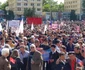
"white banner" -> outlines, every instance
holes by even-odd
[[[11,32],[16,32],[17,29],[19,29],[20,23],[20,21],[18,20],[11,20],[13,21],[9,21],[8,25],[10,29],[11,26]]]
[[[18,20],[11,20],[13,21],[9,21],[9,27],[19,28],[19,25],[20,21]]]

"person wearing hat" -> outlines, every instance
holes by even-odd
[[[65,53],[63,52],[62,51],[59,55],[59,58],[56,62],[56,70],[63,70],[66,63],[65,57]]]
[[[42,63],[43,59],[41,53],[40,52],[36,50],[36,48],[35,44],[31,44],[30,47],[31,51],[29,55],[29,58],[28,58],[26,70],[42,70],[43,64]]]
[[[83,62],[75,56],[75,52],[74,51],[70,51],[68,54],[69,58],[66,63],[64,69],[65,70],[82,70],[83,68]]]
[[[61,47],[61,52],[64,52],[65,54],[65,59],[68,59],[68,51],[67,53],[66,48],[63,44]]]
[[[78,44],[76,44],[74,48],[74,50],[75,54],[78,59],[83,60],[85,58],[81,55],[80,50],[80,45]]]
[[[59,57],[59,53],[57,52],[56,47],[55,45],[51,45],[51,51],[49,57],[49,63],[50,69],[48,70],[55,70],[56,68],[56,61]]]

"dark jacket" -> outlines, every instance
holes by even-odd
[[[66,63],[60,62],[58,62],[60,63],[56,65],[56,70],[63,70],[65,66]]]
[[[49,63],[49,67],[51,67],[50,70],[55,70],[56,66],[56,61],[59,57],[59,54],[56,50],[56,52],[52,54],[52,51],[49,56],[49,60],[51,59],[54,59],[54,62],[51,63],[50,60]]]
[[[66,47],[67,52],[72,51],[74,51],[74,44],[70,45],[69,42]]]
[[[79,54],[75,53],[76,57],[81,60],[85,59],[84,58],[81,54],[82,53],[77,53]]]
[[[20,59],[21,58],[14,58],[10,57],[14,60],[14,64],[10,59],[11,69],[12,70],[22,70],[22,63]]]

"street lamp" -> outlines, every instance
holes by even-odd
[[[9,7],[6,7],[7,15],[10,13],[7,11],[9,11]]]
[[[4,9],[8,12],[6,14],[8,17],[9,13],[9,7],[8,6]]]

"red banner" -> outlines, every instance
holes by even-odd
[[[42,24],[42,18],[33,17],[29,17],[28,19],[27,17],[27,23],[30,24],[34,24],[39,25],[37,24]]]

